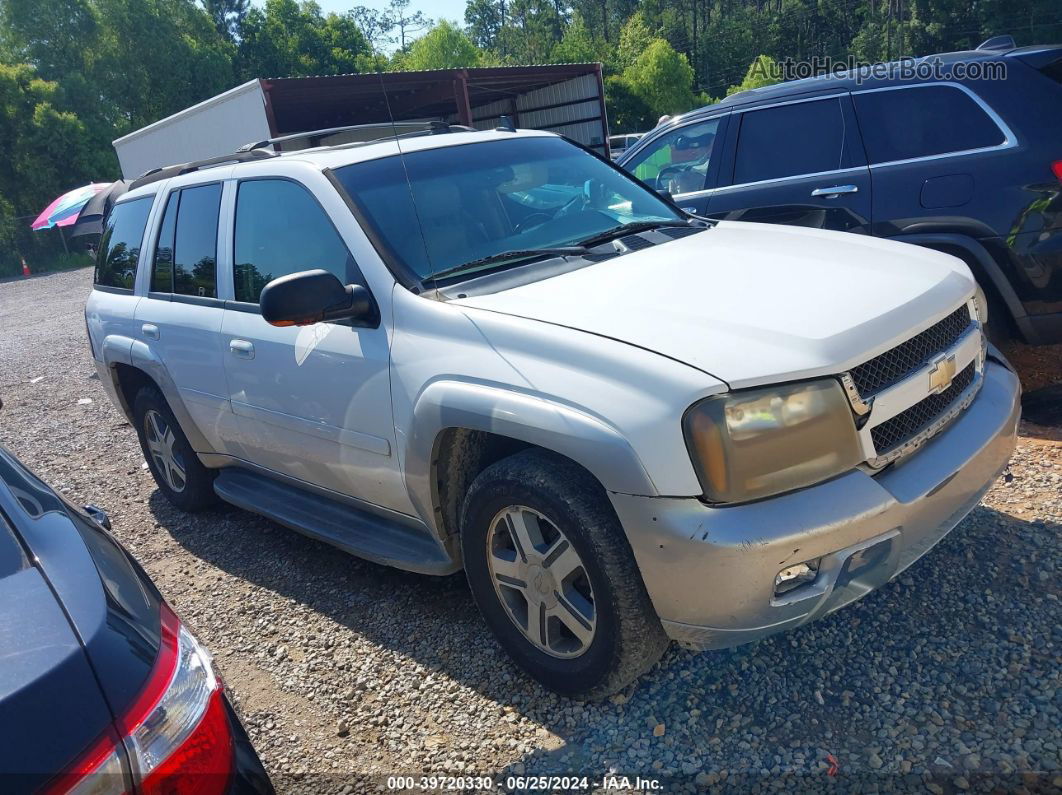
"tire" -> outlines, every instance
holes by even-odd
[[[543,450],[526,450],[492,464],[474,479],[464,500],[461,518],[461,540],[466,576],[476,604],[502,647],[525,672],[548,688],[567,697],[597,700],[621,689],[657,663],[669,642],[652,606],[627,539],[602,487],[588,472],[570,460]],[[530,541],[533,549],[528,556],[520,550]],[[523,525],[523,533],[514,529],[514,523]]]
[[[159,489],[172,504],[185,511],[196,512],[217,504],[218,499],[213,489],[213,482],[216,472],[202,465],[161,393],[155,386],[144,386],[136,394],[133,410],[137,434],[145,459]]]

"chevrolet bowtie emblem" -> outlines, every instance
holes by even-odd
[[[929,385],[931,393],[940,393],[947,389],[951,384],[956,372],[956,366],[954,354],[949,356],[942,356],[933,361],[932,366],[929,371]]]

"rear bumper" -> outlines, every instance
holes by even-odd
[[[274,795],[275,790],[264,767],[231,704],[226,696],[224,702],[233,741],[233,771],[228,784],[227,791],[228,795]]]
[[[741,506],[713,508],[696,499],[647,498],[612,493],[610,497],[629,538],[651,599],[668,635],[686,646],[703,649],[731,647],[805,624],[858,599],[893,578],[927,552],[975,506],[1006,465],[1015,446],[1021,393],[1016,375],[1000,362],[990,358],[986,363],[983,387],[967,411],[916,453],[876,477],[857,470],[814,487],[783,496]],[[774,577],[786,566],[819,559],[817,579],[776,598]]]

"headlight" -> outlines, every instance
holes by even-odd
[[[983,327],[988,323],[988,303],[986,295],[979,283],[976,287],[974,301],[975,299],[975,308],[979,321]]]
[[[852,469],[864,460],[851,410],[840,383],[832,379],[743,391],[708,398],[692,406],[683,418],[685,437],[706,498],[714,502],[736,502],[756,499],[807,486]]]

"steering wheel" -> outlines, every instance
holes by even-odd
[[[655,178],[655,186],[657,190],[666,190],[668,182],[676,176],[689,170],[689,169],[673,165],[662,168]]]
[[[557,209],[553,216],[554,219],[564,217],[577,209],[581,210],[586,208],[589,203],[588,197],[583,193],[579,192]],[[578,203],[578,208],[575,207]]]
[[[521,233],[530,229],[541,225],[551,220],[554,217],[544,212],[533,212],[514,226],[514,233]]]

